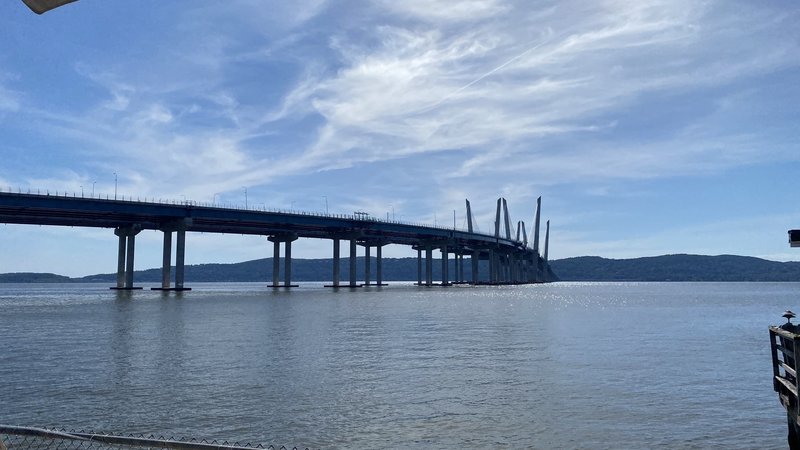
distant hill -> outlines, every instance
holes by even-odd
[[[593,256],[577,257],[551,261],[551,267],[555,278],[564,281],[800,281],[800,262],[775,262],[757,258],[730,255],[712,256],[678,254],[628,259],[610,259]],[[231,264],[203,264],[186,266],[186,282],[267,282],[272,280],[272,258],[267,258]],[[70,278],[54,274],[20,273],[0,274],[0,283],[73,282],[100,282],[113,284],[117,278],[115,273],[101,274],[78,278]],[[332,259],[294,259],[292,267],[293,281],[325,281],[331,279]],[[383,258],[383,280],[402,281],[415,281],[417,277],[417,259],[412,258]],[[134,277],[137,282],[156,283],[161,281],[160,267],[136,272]],[[348,258],[342,258],[341,267],[342,280],[347,280],[349,268]],[[440,279],[441,260],[434,260],[433,269],[433,279]],[[358,277],[362,279],[364,271],[364,257],[356,259]],[[481,261],[481,273],[485,274],[487,270],[487,261]],[[470,270],[468,262],[465,268],[465,276],[469,278]],[[451,279],[455,269],[451,260],[450,269]],[[371,278],[375,280],[376,275],[374,265]]]
[[[0,283],[64,283],[74,281],[71,278],[50,273],[38,273],[22,272],[20,273],[10,273],[0,274]]]
[[[185,282],[268,282],[272,280],[272,258],[265,258],[238,263],[186,265]],[[326,281],[332,278],[333,259],[293,259],[292,270],[292,281],[301,282],[306,281]],[[75,278],[71,278],[50,274],[10,274],[0,275],[0,283],[53,282],[91,282],[116,283],[116,273],[107,273]],[[382,258],[383,281],[417,281],[417,258],[409,258]],[[161,268],[135,271],[134,278],[137,283],[157,283],[161,281]],[[349,258],[341,258],[341,281],[347,280],[349,272]],[[441,276],[441,259],[433,259],[432,276],[437,281]],[[356,268],[359,280],[363,278],[364,270],[364,257],[357,257]],[[480,270],[482,274],[488,273],[488,261],[480,261]],[[466,260],[464,274],[468,279],[471,269],[468,260]],[[449,266],[451,280],[455,272],[455,263],[451,260]],[[377,274],[373,258],[371,278],[375,282]],[[279,268],[283,272],[283,260]],[[174,280],[174,266],[172,273]]]
[[[628,259],[609,259],[593,256],[576,257],[552,261],[550,266],[562,281],[800,281],[800,262],[778,262],[752,257],[729,255],[711,256],[680,254]]]
[[[272,258],[265,258],[238,263],[187,265],[185,269],[185,282],[260,282],[272,280]],[[297,259],[292,260],[292,281],[326,281],[332,278],[333,259]],[[417,281],[417,259],[412,258],[383,258],[382,270],[384,280],[401,281]],[[136,271],[134,277],[137,282],[161,282],[161,268],[155,268],[142,271]],[[74,280],[84,282],[116,282],[116,273],[86,276]],[[347,280],[349,275],[349,258],[341,258],[341,280]],[[439,279],[441,272],[441,259],[434,259],[432,269],[433,279]],[[356,268],[359,280],[364,276],[364,257],[357,257]],[[373,256],[371,279],[375,282],[376,276],[375,261]],[[455,265],[451,259],[449,267],[450,278],[454,275]],[[482,274],[486,271],[486,261],[482,261]],[[465,266],[465,276],[469,276],[470,269]],[[283,260],[280,265],[282,281]]]

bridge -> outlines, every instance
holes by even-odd
[[[291,287],[292,242],[300,238],[328,239],[332,241],[333,267],[331,287],[359,287],[365,285],[383,285],[382,262],[382,247],[391,243],[410,246],[417,251],[417,284],[449,286],[454,283],[485,284],[514,284],[547,282],[550,271],[548,264],[549,224],[547,220],[543,257],[539,251],[541,196],[537,200],[532,248],[529,244],[524,222],[519,220],[513,235],[506,200],[498,198],[494,234],[481,233],[474,229],[470,201],[466,200],[467,230],[378,219],[361,212],[349,215],[270,211],[263,209],[222,207],[216,204],[200,204],[192,201],[174,202],[89,196],[53,192],[18,192],[0,192],[0,223],[102,228],[113,229],[118,241],[117,280],[113,289],[142,289],[134,285],[135,236],[143,230],[163,231],[162,284],[156,290],[190,290],[184,284],[185,237],[187,232],[222,233],[265,236],[273,245],[272,287]],[[341,282],[341,241],[349,243],[349,275],[346,285]],[[442,275],[439,284],[432,279],[433,250],[441,252]],[[363,283],[357,282],[356,263],[358,245],[364,248],[365,264]],[[374,247],[376,254],[376,278],[374,284],[371,279],[371,251]],[[479,273],[479,260],[489,260],[488,274],[482,280]],[[176,236],[174,287],[172,283],[172,236]],[[279,279],[281,245],[284,251],[283,285]],[[471,276],[466,280],[464,256],[469,256]],[[453,277],[448,273],[450,254],[456,263]]]

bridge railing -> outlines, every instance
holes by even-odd
[[[57,430],[40,428],[0,425],[0,449],[15,450],[109,450],[158,449],[181,450],[254,450],[258,449],[289,450],[285,446],[245,444],[191,439],[182,438],[178,439],[161,436],[129,435],[125,436],[82,431],[70,431],[63,429]],[[297,446],[291,450],[299,450]]]
[[[35,188],[15,188],[9,186],[0,188],[0,193],[5,192],[17,194],[91,199],[128,202],[140,204],[149,204],[215,208],[243,211],[250,211],[320,217],[352,220],[368,222],[375,222],[431,228],[447,231],[453,230],[467,232],[464,227],[453,227],[412,221],[392,220],[360,214],[340,214],[267,207],[265,203],[256,203],[255,206],[236,203],[208,202],[200,202],[188,199],[181,200],[119,194],[112,194],[89,191],[78,192],[62,190],[55,190]],[[482,232],[478,230],[472,233],[492,237],[494,235]]]

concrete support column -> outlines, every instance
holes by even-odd
[[[175,288],[179,290],[186,289],[184,288],[185,272],[185,237],[186,235],[185,230],[177,230],[176,251],[176,259]]]
[[[460,266],[459,255],[458,253],[454,253],[454,272],[452,278],[453,278],[453,282],[457,283],[461,281],[459,278],[460,270]]]
[[[124,286],[125,280],[125,272],[126,250],[126,236],[121,234],[119,235],[118,252],[118,260],[117,269],[116,288],[121,290]]]
[[[431,246],[427,246],[426,249],[426,285],[431,287],[432,283],[432,254],[433,250]]]
[[[463,283],[467,280],[465,280],[464,258],[464,254],[463,253],[459,255],[459,282]]]
[[[163,242],[162,269],[162,278],[161,289],[169,289],[171,282],[171,261],[172,239],[172,231],[164,231]]]
[[[292,285],[291,280],[292,275],[291,270],[292,259],[291,258],[291,243],[297,239],[297,235],[290,233],[275,234],[267,239],[273,243],[273,260],[272,283],[270,287],[276,288],[283,287],[287,288],[292,287],[296,287],[296,285]],[[284,245],[284,284],[280,285],[280,246],[282,242]]]
[[[496,268],[497,274],[496,278],[496,282],[500,283],[504,282],[505,270],[505,264],[504,255],[496,253],[496,262],[497,260]]]
[[[449,284],[448,280],[449,264],[448,253],[447,246],[443,246],[441,249],[442,273],[441,278],[442,276],[442,285],[445,286]]]
[[[417,284],[422,286],[422,249],[418,247],[417,252],[417,270],[418,280]]]
[[[288,239],[284,244],[284,251],[285,255],[284,258],[284,287],[291,287],[291,249],[292,241]]]
[[[378,286],[381,286],[383,284],[382,269],[382,244],[378,244],[376,251],[376,281]]]
[[[133,224],[125,227],[119,227],[114,230],[114,234],[118,237],[118,247],[117,270],[116,285],[110,288],[113,289],[125,290],[142,289],[133,286],[134,265],[135,235],[140,232],[141,226],[137,224]]]
[[[478,250],[474,250],[472,254],[471,261],[471,279],[473,284],[477,284],[479,281],[479,259],[480,253]]]
[[[349,287],[356,287],[356,269],[357,247],[356,240],[351,238],[350,242],[349,273]]]
[[[127,238],[126,262],[125,285],[124,287],[127,289],[131,289],[133,286],[134,262],[135,242],[135,235],[129,235]]]
[[[496,255],[494,250],[489,250],[489,283],[493,283],[497,282],[497,266]]]
[[[340,282],[340,239],[336,238],[337,239],[333,239],[333,274],[332,287],[338,287]]]
[[[280,264],[280,241],[276,240],[273,243],[273,261],[272,282],[272,286],[276,288],[279,286]]]
[[[370,285],[371,273],[371,263],[370,248],[369,244],[365,244],[364,270],[364,285]]]
[[[505,281],[505,256],[498,252],[496,254],[496,262],[497,260],[496,268],[497,274],[496,281],[501,283]]]
[[[117,283],[111,289],[129,290],[136,289],[142,289],[133,286],[134,265],[135,237],[141,229],[140,225],[135,224],[125,227],[119,227],[114,230],[114,234],[118,236]]]
[[[191,222],[187,219],[176,221],[161,224],[160,229],[163,233],[162,277],[161,286],[150,288],[154,290],[168,291],[173,290],[177,291],[192,290],[184,287],[185,261],[185,246],[186,228]],[[176,245],[175,270],[175,287],[170,287],[171,283],[172,237],[173,232],[177,232]]]
[[[542,282],[543,278],[542,261],[541,257],[537,254],[536,273],[536,282]]]

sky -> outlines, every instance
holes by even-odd
[[[38,17],[20,1],[0,1],[0,189],[53,191],[103,195],[118,195],[321,212],[365,211],[377,217],[435,224],[465,225],[464,199],[469,199],[480,231],[492,231],[496,198],[507,198],[512,222],[525,221],[530,234],[538,196],[542,196],[542,219],[551,221],[550,260],[585,255],[624,258],[680,253],[750,255],[779,261],[800,260],[800,252],[788,247],[786,230],[800,227],[800,12],[796,1],[678,0],[541,1],[445,0],[372,1],[162,0],[79,0]],[[76,276],[115,271],[117,241],[111,230],[0,224],[0,272],[49,272]],[[236,262],[271,256],[272,247],[263,236],[189,234],[186,263]],[[160,266],[161,233],[147,230],[137,237],[137,270]],[[301,239],[294,244],[293,256],[300,258],[332,257],[330,241]],[[409,247],[388,246],[384,256],[413,256]]]

